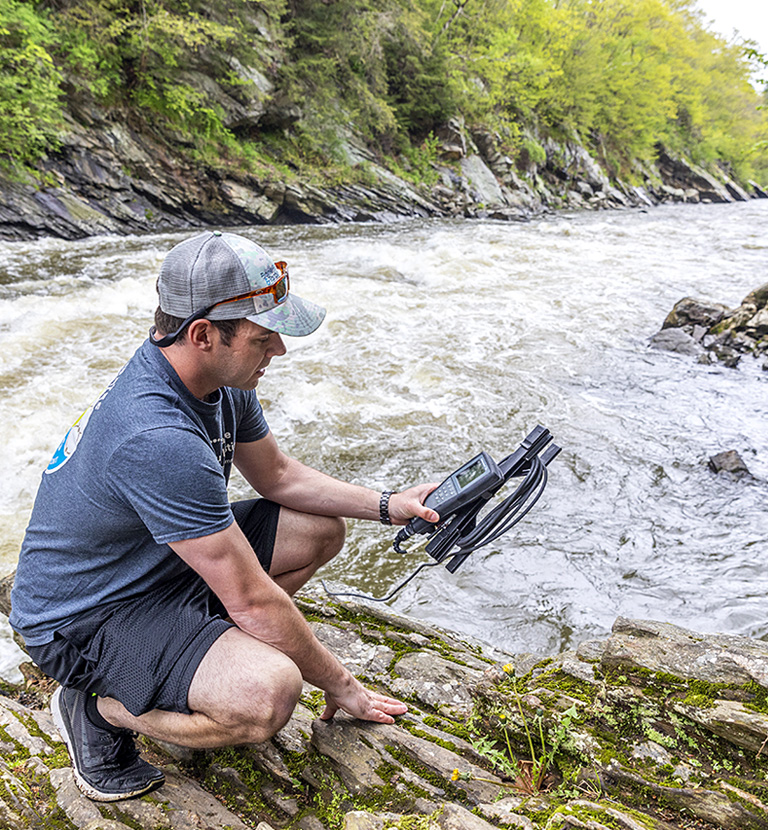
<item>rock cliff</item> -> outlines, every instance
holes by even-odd
[[[365,683],[408,700],[410,711],[393,726],[368,724],[337,716],[331,723],[317,720],[321,693],[308,688],[288,725],[269,743],[205,753],[145,743],[145,754],[166,770],[167,784],[152,795],[107,805],[89,802],[76,789],[65,752],[45,706],[54,685],[28,664],[26,688],[6,688],[0,700],[0,823],[3,827],[72,828],[83,830],[298,828],[305,830],[488,830],[493,827],[557,830],[768,829],[768,644],[743,637],[701,634],[663,623],[618,618],[608,639],[583,643],[577,650],[542,660],[529,654],[505,655],[389,612],[305,595],[298,602],[317,634]]]
[[[722,171],[716,176],[660,149],[657,164],[638,168],[635,177],[641,185],[612,180],[576,137],[565,142],[533,135],[530,141],[542,151],[536,160],[524,152],[515,160],[504,154],[499,136],[486,131],[472,131],[459,122],[450,122],[438,135],[437,157],[430,169],[435,183],[417,185],[393,174],[361,141],[350,134],[339,135],[340,151],[348,161],[348,175],[344,182],[319,186],[276,173],[250,174],[233,162],[193,163],[188,142],[171,132],[150,131],[125,113],[103,111],[74,99],[71,103],[59,150],[45,159],[36,175],[29,173],[23,178],[0,174],[0,238],[15,239],[43,236],[78,238],[91,235],[154,232],[211,225],[244,225],[368,221],[385,222],[407,217],[460,216],[522,221],[543,211],[564,207],[591,209],[649,206],[665,202],[727,202],[765,195],[756,186],[749,194]],[[230,99],[232,124],[254,110],[262,121],[268,115],[256,106],[259,100],[246,104]]]

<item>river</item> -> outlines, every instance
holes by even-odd
[[[322,470],[375,488],[401,488],[420,481],[437,480],[483,449],[500,460],[538,423],[549,428],[563,451],[550,467],[549,485],[538,505],[512,532],[472,556],[454,576],[439,566],[420,573],[390,604],[395,609],[515,652],[553,653],[607,632],[617,616],[661,619],[695,629],[768,637],[768,395],[762,361],[745,356],[737,369],[699,364],[692,358],[648,349],[648,340],[676,301],[687,295],[736,306],[748,292],[768,280],[768,201],[741,204],[662,207],[643,211],[556,214],[525,224],[472,221],[418,221],[389,226],[297,227],[239,229],[290,264],[293,290],[328,307],[326,323],[309,338],[288,339],[288,354],[272,363],[258,388],[272,429],[285,451]],[[0,568],[12,570],[42,470],[66,429],[99,393],[147,335],[155,302],[154,281],[165,251],[189,234],[0,243],[0,409],[5,432],[0,483]],[[353,521],[345,548],[325,575],[360,590],[382,594],[425,559],[422,553],[394,554],[393,532],[375,523]],[[714,475],[706,466],[710,454],[736,448],[755,476],[750,480]],[[0,644],[0,673],[13,678],[18,657],[6,626]],[[248,493],[243,480],[232,479],[233,498]]]

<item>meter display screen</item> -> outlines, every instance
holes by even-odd
[[[485,473],[487,469],[482,457],[480,457],[470,465],[457,473],[456,478],[460,489],[464,489],[469,484],[476,479],[480,477]]]

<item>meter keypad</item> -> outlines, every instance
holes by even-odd
[[[432,493],[430,498],[433,503],[432,506],[436,506],[455,496],[457,491],[452,481],[449,480]]]

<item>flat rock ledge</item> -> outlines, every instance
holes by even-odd
[[[750,354],[763,359],[762,368],[768,372],[768,282],[748,294],[737,308],[730,308],[726,305],[689,297],[684,298],[677,302],[666,318],[660,331],[650,338],[651,347],[696,357],[700,363],[713,363],[715,359],[730,368],[736,368],[743,354]]]
[[[6,687],[0,699],[0,828],[77,828],[81,830],[227,830],[295,828],[309,830],[483,830],[493,827],[556,830],[768,829],[768,644],[744,637],[697,633],[666,623],[618,618],[608,639],[583,643],[578,649],[543,661],[529,654],[506,655],[385,610],[305,595],[297,601],[316,632],[366,684],[408,700],[410,710],[393,726],[364,723],[344,717],[320,722],[321,693],[308,687],[289,724],[268,743],[204,752],[144,742],[145,757],[165,769],[166,785],[153,794],[112,804],[92,803],[77,791],[66,754],[46,707],[54,685],[31,664],[24,664],[25,687]]]

